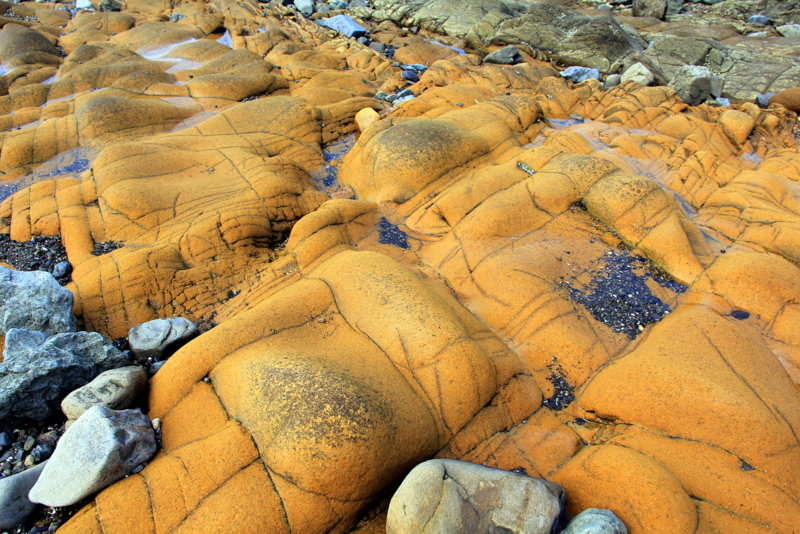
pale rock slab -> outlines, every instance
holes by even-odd
[[[564,495],[563,489],[556,484],[516,473],[455,460],[434,459],[420,464],[409,473],[391,500],[388,512],[386,529],[388,534],[490,533],[503,532],[518,534],[550,534],[561,512]]]
[[[158,319],[134,326],[129,332],[129,343],[132,351],[139,358],[153,357],[157,360],[168,356],[178,348],[199,334],[198,328],[190,320],[180,317],[174,317],[167,319]]]
[[[129,366],[107,371],[101,374],[88,384],[72,392],[62,401],[61,406],[63,413],[71,420],[78,419],[85,411],[94,406],[101,406],[115,410],[130,408],[138,396],[146,387],[148,383],[148,376],[144,369],[138,366]]]
[[[85,412],[63,435],[47,465],[28,495],[31,501],[51,506],[68,506],[108,486],[131,472],[138,465],[149,460],[156,452],[156,439],[150,420],[138,410],[115,411],[99,406],[94,406]]]

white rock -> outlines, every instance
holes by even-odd
[[[787,24],[775,28],[779,34],[785,37],[800,37],[800,24]]]
[[[560,486],[543,480],[512,472],[454,460],[437,460],[421,463],[409,473],[391,500],[387,515],[386,534],[434,534],[464,532],[488,533],[503,532],[510,534],[549,534],[561,511],[564,493]]]
[[[95,8],[89,0],[77,0],[76,5],[76,9],[83,9],[92,10]]]
[[[576,516],[560,534],[627,534],[627,529],[625,525],[612,511],[603,509],[589,508]]]
[[[128,338],[131,349],[138,358],[154,357],[158,359],[168,356],[199,333],[197,327],[190,320],[180,317],[165,319],[158,319],[134,326],[129,332]]]
[[[99,406],[95,406],[86,411],[64,434],[38,480],[29,493],[30,501],[58,507],[69,506],[104,488],[128,474],[138,465],[149,460],[156,452],[155,434],[148,418],[138,410],[115,411]]]
[[[12,476],[0,479],[0,531],[11,531],[24,522],[34,511],[37,505],[29,500],[28,493],[36,482],[47,462],[45,462]]]
[[[637,62],[629,67],[623,74],[620,81],[623,83],[631,81],[646,86],[651,84],[654,80],[654,76],[646,66]]]
[[[125,409],[131,407],[138,396],[148,384],[148,375],[140,366],[129,366],[107,371],[98,376],[88,384],[71,392],[61,403],[62,412],[69,418],[73,420],[78,418],[87,410],[93,406],[101,406],[115,410]]]

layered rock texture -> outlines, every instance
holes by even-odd
[[[379,0],[347,11],[373,38],[373,47],[343,37],[277,1],[127,1],[120,12],[65,11],[59,3],[2,4],[0,100],[0,232],[17,241],[59,235],[73,269],[69,285],[80,328],[119,339],[138,323],[183,316],[202,333],[172,355],[150,381],[149,417],[161,419],[163,446],[147,466],[101,492],[58,531],[68,534],[385,531],[388,498],[411,468],[430,458],[457,459],[541,477],[563,486],[571,513],[596,508],[612,510],[634,534],[738,532],[791,533],[800,522],[800,266],[800,154],[794,133],[796,114],[777,103],[764,110],[752,102],[756,95],[797,86],[796,38],[746,38],[732,26],[699,26],[548,3]],[[685,104],[667,84],[686,65],[705,66],[720,75],[730,106]],[[576,85],[558,75],[569,64],[620,74],[638,62],[652,75],[654,87],[627,81],[609,90],[594,78]],[[482,62],[482,56],[512,44],[519,50],[515,65]],[[373,98],[382,91],[400,104]]]

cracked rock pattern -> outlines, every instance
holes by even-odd
[[[416,465],[432,458],[460,460],[540,477],[564,487],[571,514],[591,508],[612,510],[632,534],[791,533],[800,522],[800,333],[800,161],[791,91],[762,110],[753,99],[796,86],[798,42],[787,37],[747,38],[743,21],[700,26],[683,12],[661,21],[624,12],[511,1],[381,0],[313,13],[311,19],[344,14],[368,30],[373,43],[345,38],[279,2],[128,0],[120,12],[64,11],[59,3],[2,4],[0,39],[0,233],[17,242],[58,235],[73,269],[69,284],[79,328],[115,339],[144,322],[184,316],[201,334],[176,351],[150,381],[148,417],[161,420],[163,446],[148,465],[99,493],[58,531],[68,534],[259,532],[385,532],[389,496]],[[717,72],[730,105],[688,105],[667,84],[688,64]],[[619,74],[638,62],[654,76],[651,87],[628,81],[608,90],[596,78],[573,84],[558,73],[571,64]],[[485,55],[514,45],[514,65],[482,62]],[[708,18],[737,16],[728,1],[704,8]]]

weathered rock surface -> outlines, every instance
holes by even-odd
[[[76,331],[76,320],[73,314],[73,294],[68,290],[60,286],[54,277],[49,273],[40,271],[26,272],[19,272],[0,266],[0,335],[6,335],[11,328],[37,331],[48,335]]]
[[[110,342],[98,333],[81,332],[57,334],[49,337],[41,332],[13,329],[6,334],[3,355],[4,359],[0,364],[0,420],[5,424],[10,421],[27,420],[43,420],[56,412],[62,399],[70,392],[82,386],[104,371],[126,365],[126,359]]]
[[[790,4],[727,0],[714,5],[687,4],[667,21],[623,15],[620,8],[579,11],[547,3],[382,0],[306,17],[281,3],[128,0],[119,12],[52,13],[47,3],[13,5],[15,21],[65,52],[60,64],[28,62],[0,76],[0,232],[16,240],[59,235],[73,270],[69,285],[79,323],[112,339],[149,320],[185,317],[203,332],[165,362],[152,381],[149,416],[160,419],[164,448],[146,468],[108,487],[61,528],[64,533],[191,532],[382,532],[386,524],[380,501],[419,463],[437,456],[523,472],[562,484],[572,514],[592,507],[613,510],[632,533],[789,532],[800,522],[797,444],[798,429],[800,248],[796,116],[784,106],[758,107],[754,97],[797,86],[797,43],[745,22],[759,4],[775,26],[790,22]],[[680,67],[705,67],[718,75],[729,105],[689,105],[668,85]],[[597,78],[574,82],[559,76],[567,66],[596,67],[606,83],[640,62],[654,77],[650,87],[627,81],[607,90]],[[332,14],[345,14],[370,33],[371,47],[316,23]],[[512,45],[522,59],[514,65],[481,62],[487,53]],[[743,36],[752,29],[770,33],[765,39]],[[414,72],[420,80],[408,85],[402,72]]]
[[[99,406],[95,406],[86,411],[62,436],[52,456],[43,469],[29,495],[31,502],[60,507],[71,505],[127,475],[138,465],[149,460],[156,452],[155,436],[149,419],[138,410],[115,411]]]
[[[131,349],[138,358],[147,358],[152,357],[157,360],[167,357],[178,348],[198,335],[199,331],[194,323],[182,317],[175,317],[167,319],[158,319],[134,326],[129,332],[128,339]]]
[[[388,512],[386,530],[387,534],[429,534],[447,532],[473,532],[477,533],[506,532],[517,534],[548,534],[555,529],[565,497],[563,490],[557,485],[520,474],[453,460],[429,460],[416,467],[409,473],[393,496]]]
[[[94,406],[100,406],[114,410],[120,410],[130,408],[138,397],[148,385],[148,375],[140,366],[130,366],[109,370],[102,373],[89,383],[71,392],[61,403],[61,409],[68,419],[73,420],[78,419],[85,411]]]
[[[4,531],[10,531],[17,528],[34,512],[38,505],[30,501],[28,497],[29,492],[38,479],[47,462],[44,462],[22,472],[0,480],[0,529]]]
[[[561,534],[627,534],[627,529],[615,514],[609,510],[590,508],[582,512],[573,518]]]

